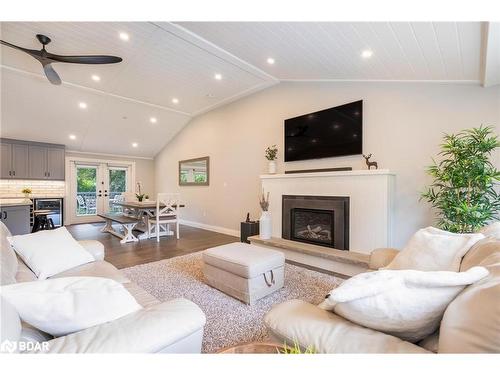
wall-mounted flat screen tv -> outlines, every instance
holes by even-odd
[[[354,102],[285,120],[285,161],[293,161],[331,157],[362,154],[362,100]]]

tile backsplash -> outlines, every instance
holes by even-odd
[[[64,197],[65,193],[65,181],[30,180],[0,180],[0,198],[7,198],[24,197],[24,195],[21,191],[25,188],[32,188],[32,197]]]

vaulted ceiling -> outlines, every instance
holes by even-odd
[[[41,23],[33,22],[6,22],[1,24],[1,39],[27,48],[41,49],[35,34],[45,34],[53,39],[47,48],[50,52],[63,55],[82,54],[109,54],[123,57],[123,63],[109,65],[53,64],[63,81],[62,86],[53,86],[46,79],[38,62],[22,52],[1,46],[1,137],[17,138],[66,144],[71,150],[152,157],[196,115],[275,84],[282,80],[393,80],[485,82],[486,78],[493,83],[500,78],[496,65],[500,51],[495,49],[498,25],[487,27],[478,22],[325,23],[195,22],[86,23],[72,22]],[[488,40],[492,47],[485,53]],[[87,105],[85,109],[79,107],[80,102]],[[362,58],[363,52],[372,56]],[[97,75],[101,80],[92,80]]]

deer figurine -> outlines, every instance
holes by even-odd
[[[366,165],[367,165],[369,170],[370,170],[373,165],[376,168],[374,169],[378,169],[378,165],[377,162],[374,161],[372,162],[368,160],[372,157],[372,154],[367,155],[367,156],[363,154],[364,159],[365,157]]]

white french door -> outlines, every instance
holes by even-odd
[[[121,208],[113,204],[114,196],[132,191],[134,185],[133,180],[133,163],[104,161],[86,160],[70,160],[70,179],[69,203],[67,207],[69,214],[65,217],[69,217],[72,224],[93,222],[103,220],[96,215],[103,213],[112,212],[118,212]]]

